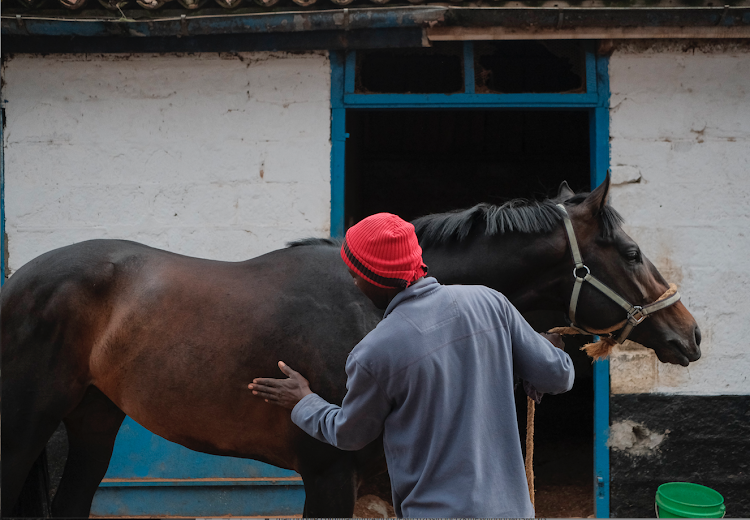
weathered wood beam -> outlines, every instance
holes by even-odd
[[[435,26],[426,29],[426,36],[431,41],[507,40],[514,40],[597,39],[745,39],[750,38],[750,26],[742,26],[726,27],[722,26],[708,27],[704,26],[696,27],[606,27],[541,28],[527,27],[522,28],[497,26],[479,27]]]

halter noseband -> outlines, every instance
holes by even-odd
[[[617,343],[623,343],[634,327],[641,323],[651,314],[677,303],[680,299],[680,294],[676,291],[668,297],[663,296],[653,303],[643,306],[632,305],[617,293],[591,274],[590,270],[583,262],[571,221],[566,209],[561,203],[556,205],[562,211],[563,221],[570,246],[574,263],[573,275],[575,279],[569,307],[569,318],[572,327],[583,333],[597,335],[603,332],[614,332],[622,327],[622,331],[616,339]],[[584,282],[588,282],[627,312],[627,317],[625,321],[606,331],[589,331],[576,324],[575,318],[580,292]]]

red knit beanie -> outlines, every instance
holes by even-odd
[[[422,250],[418,242],[414,226],[394,214],[386,213],[379,213],[365,218],[348,230],[341,251],[341,256],[347,266],[374,285],[384,288],[392,288],[407,287],[427,273],[427,268],[422,261]]]

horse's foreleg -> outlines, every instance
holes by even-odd
[[[114,403],[96,388],[92,386],[87,391],[83,400],[64,420],[68,436],[69,450],[64,472],[52,504],[52,515],[56,517],[88,517],[94,495],[108,468],[116,436],[125,415]]]
[[[336,462],[325,468],[315,471],[308,472],[302,471],[301,474],[304,482],[306,497],[303,514],[306,518],[315,517],[352,517],[356,500],[358,480],[355,467],[354,458],[350,453],[343,453]]]

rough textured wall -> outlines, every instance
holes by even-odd
[[[668,279],[678,284],[686,307],[693,313],[703,332],[702,358],[687,368],[659,363],[652,351],[630,344],[611,357],[610,439],[611,515],[615,517],[653,517],[656,489],[666,481],[689,481],[709,486],[724,495],[728,517],[750,517],[749,429],[750,421],[750,349],[747,345],[750,334],[750,206],[750,44],[643,43],[619,46],[610,60],[611,102],[611,145],[614,188],[611,201],[627,217],[626,229]]]
[[[614,185],[611,202],[626,218],[626,229],[668,280],[678,284],[685,305],[696,319],[703,333],[702,358],[687,368],[659,363],[652,351],[635,346],[621,350],[611,359],[612,393],[750,394],[750,291],[750,118],[750,44],[662,44],[620,45],[610,59],[611,113],[611,160]]]
[[[116,55],[16,56],[5,63],[3,93],[6,109],[5,148],[5,196],[10,270],[53,248],[92,238],[125,238],[184,254],[223,260],[246,259],[282,246],[292,238],[328,235],[330,218],[330,69],[327,54],[244,53],[239,55]]]
[[[611,416],[616,419],[610,431],[611,513],[613,517],[630,518],[654,518],[655,492],[660,484],[673,481],[687,481],[707,486],[719,492],[725,500],[727,518],[750,517],[750,406],[750,400],[734,396],[683,396],[648,394],[617,394],[610,400]]]

